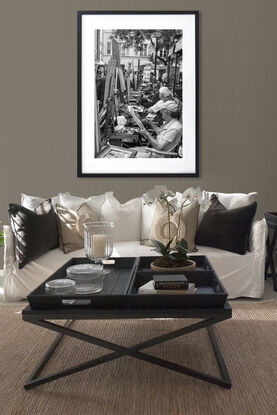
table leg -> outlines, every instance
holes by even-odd
[[[268,235],[266,243],[267,251],[267,255],[265,267],[265,276],[271,276],[272,278],[274,291],[277,291],[277,279],[275,271],[275,267],[273,258],[275,243],[276,245],[277,234],[277,230],[275,230],[271,241],[271,243]],[[271,274],[268,274],[268,269],[270,266]]]
[[[211,325],[224,320],[227,317],[211,317],[204,320],[146,341],[129,347],[125,347],[69,328],[69,326],[60,326],[54,323],[43,320],[28,320],[30,322],[57,332],[59,335],[35,369],[30,377],[23,387],[26,389],[30,389],[34,387],[87,369],[100,364],[126,356],[130,356],[189,376],[215,384],[227,389],[231,389],[231,382],[229,374]],[[162,359],[156,357],[142,352],[140,350],[184,335],[203,328],[207,326],[209,337],[213,350],[221,375],[221,377],[214,376]],[[38,376],[52,355],[63,335],[67,335],[74,338],[112,350],[113,352],[96,359],[62,370],[42,378],[38,378]]]

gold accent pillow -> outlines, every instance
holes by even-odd
[[[178,237],[179,241],[183,238],[188,242],[188,250],[194,253],[197,249],[194,241],[198,223],[198,216],[200,207],[198,202],[194,201],[188,205],[183,207],[182,212],[180,208],[174,213],[170,215],[170,223],[168,223],[168,217],[167,206],[165,202],[157,202],[149,236],[149,240],[145,244],[149,246],[154,246],[152,239],[158,240],[164,244],[168,243],[169,237],[169,229],[170,231],[170,239],[175,238],[177,234],[178,225],[179,223],[179,230]],[[176,238],[172,242],[171,246],[175,246]]]
[[[93,222],[98,220],[98,217],[85,202],[76,211],[65,207],[59,204],[56,204],[56,211],[58,219],[60,238],[60,248],[66,253],[76,250],[82,249],[84,246],[84,235],[83,224],[87,222]]]

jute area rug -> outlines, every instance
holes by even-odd
[[[0,351],[0,415],[49,415],[86,415],[203,415],[227,415],[231,414],[248,415],[277,415],[277,301],[266,302],[232,303],[233,311],[233,319],[215,325],[215,329],[233,384],[232,389],[228,390],[130,357],[125,357],[26,391],[22,387],[33,368],[55,337],[54,333],[22,321],[21,305],[0,305]],[[98,337],[102,337],[123,345],[131,345],[186,325],[187,320],[133,320],[125,321],[91,321],[75,322],[73,327]],[[206,328],[202,330],[145,350],[149,353],[218,376],[217,366],[208,341]],[[42,375],[106,354],[110,351],[65,336]]]

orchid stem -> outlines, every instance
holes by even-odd
[[[178,240],[179,236],[180,222],[182,214],[183,207],[187,199],[185,199],[181,205],[180,213],[178,221],[177,233],[176,238],[176,243]]]
[[[168,243],[170,240],[170,212],[169,207],[169,203],[166,199],[167,204],[168,216]]]

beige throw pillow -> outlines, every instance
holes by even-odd
[[[168,243],[169,230],[170,228],[170,239],[177,237],[177,231],[180,217],[180,221],[178,237],[179,240],[183,238],[187,241],[189,251],[196,251],[196,246],[194,241],[197,228],[199,209],[199,202],[195,201],[182,208],[182,215],[179,208],[174,214],[170,215],[170,226],[168,223],[168,215],[166,203],[157,202],[149,236],[149,240],[145,244],[149,246],[154,246],[152,241],[153,239],[158,240],[164,244]],[[174,239],[171,246],[175,245],[177,239]]]
[[[98,220],[98,216],[94,213],[86,203],[83,203],[78,209],[77,211],[67,208],[59,204],[56,205],[56,210],[58,218],[59,229],[60,235],[60,248],[66,253],[76,250],[82,249],[84,246],[84,235],[83,224],[87,222],[93,222]]]

